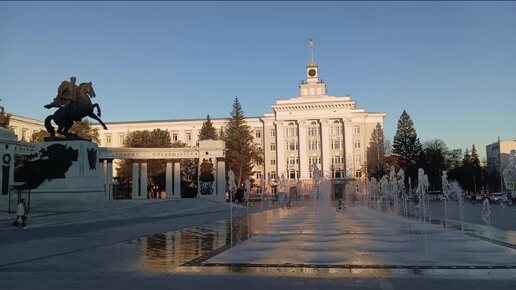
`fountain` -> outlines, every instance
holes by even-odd
[[[442,189],[444,201],[444,226],[446,231],[447,229],[447,223],[448,225],[447,218],[447,201],[449,197],[450,189],[450,188],[447,176],[447,171],[443,171],[442,180]]]
[[[418,170],[418,187],[416,188],[416,192],[418,199],[418,203],[416,207],[418,208],[419,216],[420,221],[430,221],[428,207],[428,188],[429,184],[428,181],[428,177],[424,174],[424,170],[420,167]]]
[[[235,197],[237,188],[235,181],[235,175],[233,171],[234,170],[229,170],[228,174],[229,192],[230,213],[230,247],[234,246],[233,245],[233,198]]]
[[[450,185],[450,196],[452,196],[457,200],[457,204],[460,223],[461,230],[462,234],[464,231],[464,227],[463,223],[464,217],[464,206],[463,195],[463,191],[458,182],[457,181],[453,181]]]

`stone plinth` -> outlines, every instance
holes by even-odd
[[[105,189],[103,183],[103,166],[99,165],[98,145],[89,141],[77,140],[68,140],[64,141],[49,141],[38,144],[33,151],[37,156],[31,159],[31,163],[44,170],[43,176],[49,176],[40,185],[31,190],[31,200],[49,200],[62,199],[79,201],[96,200],[105,199]],[[41,173],[37,170],[31,170],[32,177]]]

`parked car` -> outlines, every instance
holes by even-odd
[[[505,198],[505,196],[506,194],[502,192],[494,192],[496,193],[492,193],[494,202],[497,203],[498,203],[502,202]]]

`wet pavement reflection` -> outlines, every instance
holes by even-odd
[[[444,273],[448,270],[459,271],[489,271],[498,270],[499,274],[510,276],[516,273],[516,253],[510,246],[494,243],[483,236],[475,237],[475,231],[462,234],[457,230],[444,230],[441,225],[408,220],[362,207],[350,207],[346,213],[338,213],[331,207],[316,207],[306,204],[290,209],[273,209],[251,214],[237,218],[233,222],[233,231],[229,220],[218,221],[208,225],[153,235],[136,240],[142,253],[139,265],[144,271],[161,272],[244,272],[249,273],[309,275],[315,274],[342,275],[353,275],[357,274],[376,275]],[[233,239],[229,236],[232,231]]]
[[[229,219],[215,222],[204,226],[188,228],[177,231],[162,233],[153,235],[130,242],[136,243],[143,252],[141,263],[142,268],[148,270],[162,272],[177,271],[179,266],[198,265],[204,260],[229,248],[231,239],[231,222]],[[247,216],[238,217],[233,220],[233,244],[241,243],[256,234],[264,232],[264,226],[272,223],[288,215],[288,212],[276,209],[272,209],[261,212],[255,213],[249,215],[249,226],[252,230],[248,230]]]

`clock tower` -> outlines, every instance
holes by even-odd
[[[314,52],[313,43],[314,45],[313,39],[310,39],[310,46],[311,60],[306,67],[306,83],[304,80],[300,85],[300,97],[317,96],[326,95],[326,84],[318,79],[318,66],[314,60]]]

